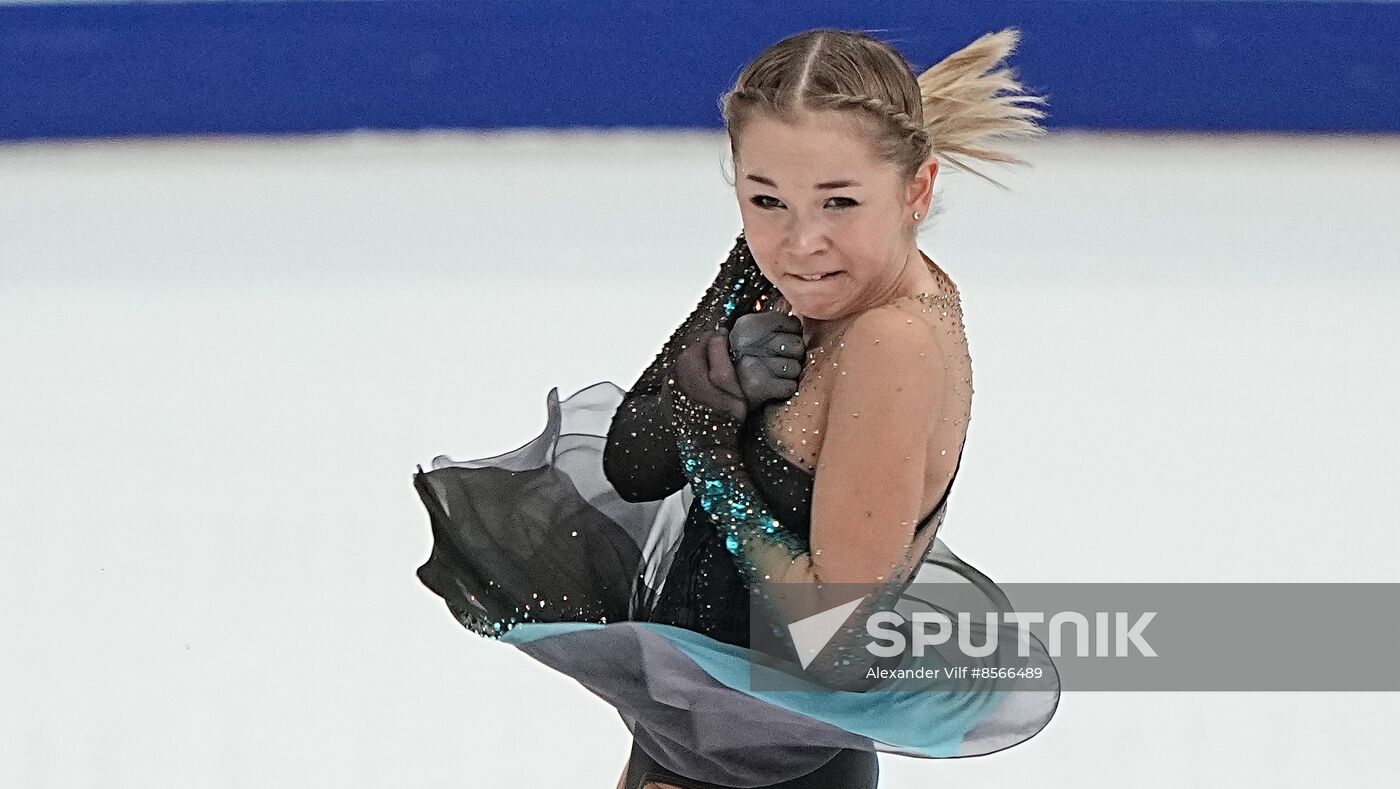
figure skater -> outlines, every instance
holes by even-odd
[[[878,751],[928,758],[982,755],[1026,741],[1049,722],[1060,696],[1053,664],[1033,635],[1029,655],[1001,648],[978,661],[1037,679],[1018,683],[884,682],[873,667],[949,666],[948,653],[872,658],[862,615],[911,605],[941,611],[954,596],[989,610],[1012,610],[997,584],[953,554],[938,537],[971,419],[972,371],[959,288],[945,270],[917,247],[917,232],[937,206],[934,186],[944,163],[981,176],[967,160],[1022,163],[994,141],[1040,134],[1038,103],[1001,64],[1019,41],[1014,28],[983,36],[917,76],[896,49],[866,33],[821,29],[795,35],[768,48],[744,69],[722,101],[743,228],[705,296],[627,393],[605,380],[561,401],[550,391],[546,432],[512,453],[468,462],[440,456],[413,477],[432,521],[434,550],[417,575],[471,631],[507,642],[572,677],[618,709],[634,740],[618,789],[716,789],[727,787],[862,789],[878,785]],[[799,656],[804,693],[784,694],[755,681],[774,669],[773,653],[751,642],[756,623],[793,623],[801,616],[782,591],[794,587],[834,596],[842,589],[865,589],[832,639]],[[915,581],[950,586],[954,594],[928,601],[911,594]]]

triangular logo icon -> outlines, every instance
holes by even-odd
[[[807,668],[845,622],[866,596],[857,599],[796,621],[787,625],[802,668]]]

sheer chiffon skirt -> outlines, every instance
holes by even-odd
[[[417,576],[469,631],[512,645],[534,659],[568,675],[617,709],[639,748],[665,769],[697,780],[735,787],[757,787],[797,778],[821,767],[842,749],[859,749],[926,758],[982,756],[1026,741],[1047,725],[1059,701],[1059,677],[1043,645],[1032,633],[1019,650],[1016,630],[1000,623],[996,650],[978,661],[995,680],[939,679],[940,669],[969,662],[965,655],[949,656],[957,643],[899,657],[904,676],[864,691],[839,691],[803,681],[795,666],[691,630],[649,621],[637,600],[654,599],[680,541],[694,496],[688,485],[659,502],[624,501],[603,474],[602,457],[611,420],[625,393],[605,380],[560,401],[557,387],[547,394],[547,425],[540,435],[514,451],[483,459],[457,460],[443,454],[414,474],[413,482],[429,515],[434,545]],[[935,539],[896,608],[908,622],[919,612],[1012,611],[1002,589]],[[964,627],[972,643],[986,643],[987,629],[971,622]]]

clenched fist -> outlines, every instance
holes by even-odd
[[[729,334],[729,350],[744,397],[750,411],[771,400],[786,400],[796,393],[805,355],[800,319],[781,311],[761,311],[739,316]]]

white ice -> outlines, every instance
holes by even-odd
[[[0,616],[0,785],[20,787],[614,787],[630,743],[622,723],[602,701],[511,648],[466,633],[413,575],[431,541],[410,474],[439,453],[474,458],[513,449],[542,430],[547,389],[566,395],[603,378],[628,386],[700,295],[739,228],[737,205],[722,175],[724,140],[715,134],[460,135],[439,133],[263,139],[198,139],[0,146]],[[961,284],[976,373],[973,429],[942,537],[997,581],[1400,581],[1397,339],[1400,335],[1400,138],[1057,134],[1016,148],[1034,167],[990,170],[1011,192],[950,172],[940,182],[947,210],[924,234],[921,246]],[[990,758],[938,762],[883,756],[884,786],[1373,786],[1400,766],[1392,743],[1397,693],[1067,693],[1051,726],[1030,742]]]

